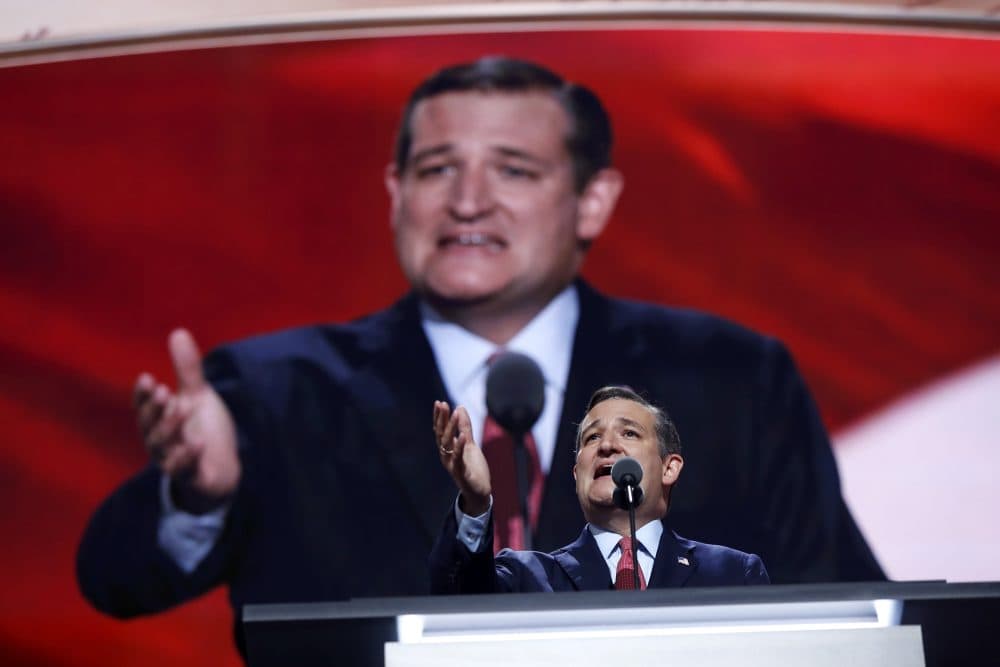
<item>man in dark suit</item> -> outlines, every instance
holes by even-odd
[[[547,405],[534,433],[545,482],[533,543],[543,551],[570,542],[583,521],[571,475],[574,435],[571,424],[595,386],[626,384],[642,391],[685,424],[693,478],[671,512],[675,528],[763,555],[776,581],[828,581],[879,578],[883,576],[843,503],[829,442],[807,390],[781,343],[708,315],[604,298],[576,277],[586,252],[609,220],[624,180],[610,165],[611,129],[603,108],[593,93],[535,65],[500,58],[449,68],[420,84],[403,114],[394,164],[386,172],[397,255],[414,291],[386,310],[348,324],[300,328],[226,345],[203,361],[190,333],[173,331],[167,344],[178,377],[175,388],[142,373],[133,392],[138,422],[153,465],[126,482],[96,511],[82,539],[76,564],[81,591],[99,609],[120,617],[160,611],[226,582],[233,605],[427,593],[425,561],[451,497],[449,478],[437,461],[425,411],[434,398],[468,406],[475,431],[483,426],[486,361],[500,348],[526,352],[544,367]]]
[[[460,406],[451,414],[447,403],[435,402],[434,423],[441,462],[459,488],[459,496],[430,557],[431,586],[434,593],[477,593],[625,589],[653,587],[712,586],[770,583],[760,557],[722,546],[699,543],[679,537],[665,522],[672,491],[684,465],[678,431],[665,411],[653,405],[628,388],[610,386],[595,391],[578,429],[576,461],[573,470],[578,500],[588,523],[574,542],[551,553],[503,549],[494,558],[491,472],[485,456],[474,440],[467,411]],[[615,486],[611,474],[613,465],[624,456],[637,460],[642,468],[641,501],[635,510],[636,539],[632,541],[628,511],[614,499]],[[636,552],[641,573],[635,577],[632,553]]]

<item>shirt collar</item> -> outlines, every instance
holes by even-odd
[[[652,520],[636,531],[636,538],[642,550],[646,552],[655,560],[660,540],[664,529],[661,520]],[[592,524],[588,524],[588,528],[594,537],[604,558],[608,559],[618,546],[622,536],[616,533],[602,529]]]
[[[561,392],[565,391],[579,311],[579,298],[575,286],[571,284],[561,292],[502,348],[528,355],[540,366],[547,385]],[[422,300],[420,306],[422,325],[429,341],[446,387],[455,389],[458,393],[476,379],[491,356],[501,348],[495,344],[446,319]]]

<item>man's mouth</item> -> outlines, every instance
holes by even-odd
[[[607,464],[598,467],[595,472],[594,479],[598,479],[602,477],[611,475],[612,467],[613,464]]]
[[[452,234],[442,237],[438,242],[438,246],[442,248],[446,247],[500,249],[505,248],[507,244],[503,239],[497,236],[481,232],[467,232],[459,234]]]

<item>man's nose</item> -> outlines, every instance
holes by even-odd
[[[599,454],[606,455],[624,452],[617,437],[613,434],[609,434],[602,437],[599,444]]]
[[[487,171],[483,166],[469,166],[460,171],[458,177],[454,180],[450,195],[449,209],[451,214],[456,220],[469,222],[477,220],[489,214],[494,206],[493,194]]]

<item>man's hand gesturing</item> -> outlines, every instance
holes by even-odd
[[[242,474],[236,446],[235,427],[231,415],[220,397],[205,379],[202,371],[200,351],[188,330],[178,329],[169,334],[168,347],[177,378],[176,393],[146,372],[139,376],[134,387],[133,400],[139,428],[150,456],[171,479],[174,500],[181,509],[197,514],[216,507],[235,491]]]
[[[465,408],[460,406],[452,414],[448,402],[434,401],[433,425],[438,445],[440,459],[446,470],[450,473],[461,493],[461,505],[463,512],[469,515],[478,516],[486,512],[490,506],[491,484],[489,468],[485,456],[473,438],[470,418]]]

